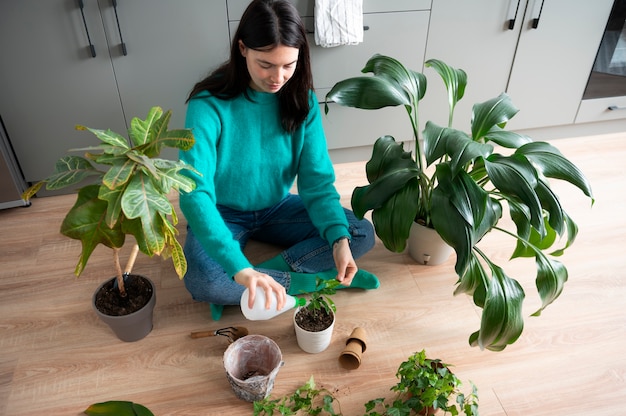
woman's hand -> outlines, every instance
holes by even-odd
[[[358,270],[358,268],[353,257],[349,244],[349,240],[347,238],[343,238],[333,244],[333,256],[338,273],[337,276],[337,280],[341,282],[345,286],[350,286],[355,275]]]
[[[234,277],[235,282],[249,288],[249,299],[248,304],[249,308],[252,308],[255,300],[257,288],[262,288],[266,294],[273,292],[276,294],[277,302],[277,311],[284,307],[286,300],[286,289],[269,275],[255,270],[252,268],[245,268],[238,272]],[[266,297],[265,308],[269,310],[271,297],[268,294]]]

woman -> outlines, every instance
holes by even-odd
[[[244,12],[231,46],[230,59],[206,78],[195,85],[188,99],[186,127],[193,129],[196,143],[192,149],[181,153],[181,159],[194,166],[201,175],[188,173],[198,183],[195,191],[180,196],[180,206],[188,222],[188,232],[185,249],[189,269],[183,281],[195,300],[210,302],[213,319],[219,319],[224,305],[239,303],[244,289],[249,287],[252,306],[257,288],[274,292],[278,300],[278,310],[284,305],[286,293],[297,294],[314,291],[316,277],[339,280],[344,287],[376,288],[380,284],[374,275],[358,269],[354,261],[374,246],[373,226],[366,220],[357,220],[352,212],[341,207],[334,185],[334,171],[327,152],[319,107],[313,92],[308,43],[302,22],[293,5],[286,0],[254,0]],[[254,267],[241,251],[250,238],[286,247],[278,256]],[[288,192],[297,177],[298,196]]]

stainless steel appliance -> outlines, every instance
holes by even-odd
[[[610,97],[626,96],[626,0],[615,0],[589,80],[584,94],[583,99],[592,99]],[[609,110],[619,109],[609,107]]]
[[[21,206],[27,206],[31,204],[26,202],[21,197],[22,192],[28,188],[14,154],[10,141],[0,117],[0,209],[4,209]]]

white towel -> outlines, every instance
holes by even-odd
[[[343,45],[355,45],[363,42],[363,0],[315,0],[315,43],[323,47],[333,47]]]

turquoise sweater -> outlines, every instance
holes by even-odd
[[[251,265],[232,236],[216,208],[217,204],[241,211],[254,211],[271,207],[286,197],[296,178],[298,191],[319,234],[330,244],[341,236],[349,236],[347,220],[334,185],[335,178],[333,167],[328,155],[319,107],[313,91],[310,95],[310,112],[298,130],[291,135],[282,128],[277,95],[249,90],[251,101],[242,95],[232,100],[222,100],[204,92],[189,101],[186,118],[186,127],[192,129],[196,142],[193,148],[180,154],[180,159],[193,166],[203,176],[187,173],[198,183],[195,191],[180,196],[180,207],[190,227],[210,257],[217,261],[230,276]]]

